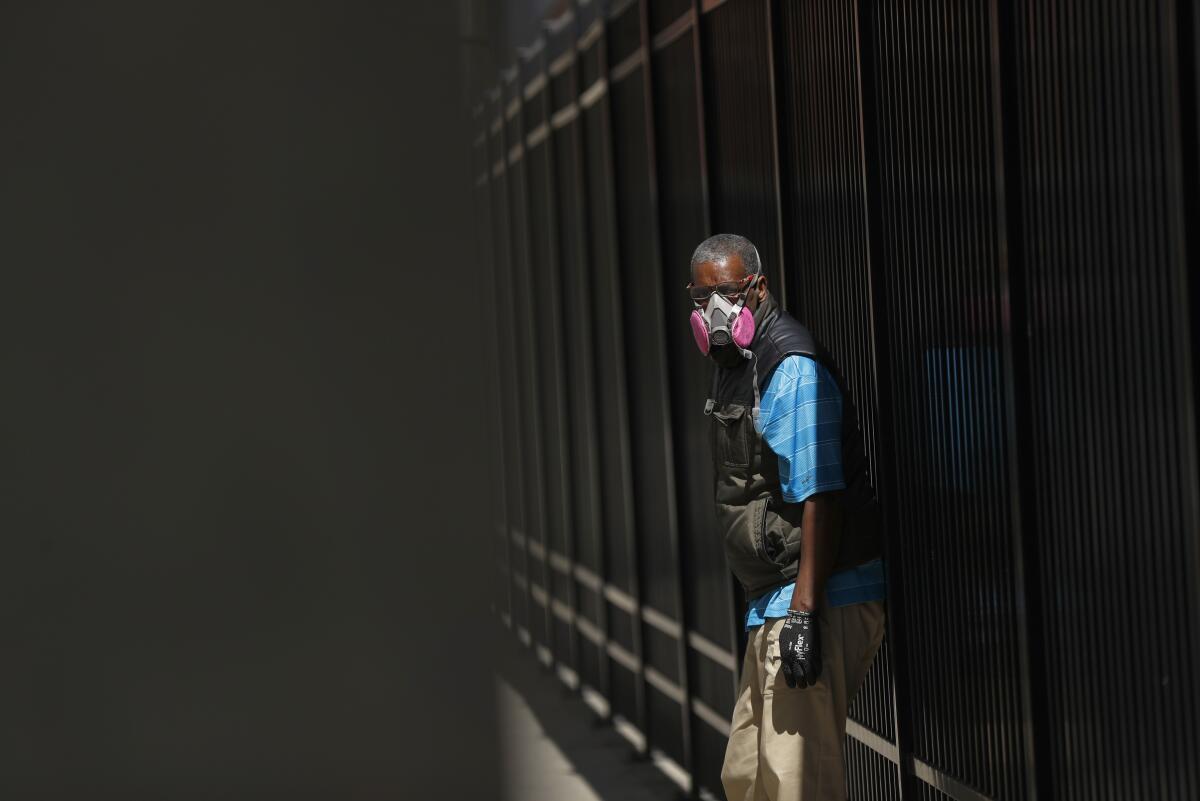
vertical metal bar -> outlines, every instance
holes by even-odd
[[[497,462],[504,458],[504,417],[501,404],[499,329],[495,306],[491,299],[495,297],[498,279],[495,260],[495,242],[494,229],[496,222],[490,208],[492,202],[491,161],[488,146],[488,130],[490,119],[486,114],[487,104],[481,100],[473,115],[477,122],[478,136],[476,140],[482,139],[482,163],[477,165],[477,181],[482,177],[482,185],[477,183],[474,191],[476,208],[477,256],[483,268],[483,278],[478,287],[479,307],[484,310],[486,327],[492,337],[489,346],[488,390],[485,396],[485,406],[492,429],[489,445],[492,451],[489,457],[490,468],[495,471],[497,486],[491,494],[491,540],[498,559],[501,547],[507,572],[504,576],[506,603],[511,621],[511,538],[506,524],[501,527],[501,521],[507,521],[507,488],[503,468],[497,469]],[[482,232],[483,220],[487,220],[487,232]],[[504,542],[497,544],[498,533]],[[482,204],[479,198],[481,191],[484,197]],[[477,154],[480,146],[473,146]]]
[[[543,583],[547,583],[548,565],[546,558],[547,532],[550,524],[544,498],[547,469],[543,448],[545,433],[542,423],[542,401],[540,397],[537,340],[534,311],[530,308],[521,316],[525,331],[524,347],[531,404],[528,410],[532,432],[534,474],[530,479],[536,484],[532,495],[538,499],[526,520],[526,554],[530,552],[529,545],[535,529],[542,549],[541,576]],[[519,63],[515,69],[514,92],[517,107],[516,118],[522,164],[520,184],[516,189],[523,212],[523,224],[517,234],[523,238],[526,261],[524,269],[529,271],[520,290],[526,293],[526,303],[535,302],[535,286],[538,278],[532,271],[534,240],[536,225],[533,214],[532,197],[537,188],[532,185],[530,151],[527,144],[530,131],[526,130],[524,88]],[[542,604],[546,647],[553,662],[553,619],[549,602]],[[531,596],[532,592],[532,578],[527,575]],[[548,587],[542,587],[543,592],[549,592]],[[534,56],[542,51],[539,46]]]
[[[586,227],[587,199],[584,193],[581,133],[582,120],[577,119],[564,126],[563,135],[569,138],[572,165],[556,164],[556,170],[570,169],[575,177],[575,209],[576,245],[570,261],[558,265],[558,272],[563,276],[569,269],[580,272],[580,282],[587,278],[589,270]],[[581,688],[583,681],[580,642],[577,621],[580,613],[575,575],[576,529],[574,509],[568,508],[564,514],[563,546],[566,563],[566,606],[568,613],[566,640],[571,669],[577,676],[575,691]],[[586,475],[581,475],[575,470],[576,420],[568,395],[563,400],[570,412],[568,426],[564,433],[564,441],[571,441],[571,451],[564,460],[564,469],[569,465],[568,480],[584,486],[584,492],[592,491],[594,474],[590,466]],[[553,147],[557,134],[553,125],[554,96],[547,56],[544,62],[546,81],[546,124],[551,126],[547,143],[551,145],[551,158],[557,152]],[[575,53],[577,12],[573,1],[569,7],[570,21],[556,35],[569,41],[562,53]],[[573,59],[565,72],[569,88],[568,104],[576,102],[578,95],[577,75],[578,61]],[[567,354],[563,363],[563,384],[570,384],[571,376],[565,369],[565,364],[581,360],[589,366],[595,362],[592,353],[582,354]],[[580,313],[591,319],[590,309],[583,309],[581,301],[587,301],[587,292],[581,297],[570,297],[562,302],[563,309],[580,304]],[[574,505],[575,497],[570,484],[563,481],[564,496]],[[593,421],[584,416],[583,425],[590,433]],[[594,450],[588,446],[585,458],[594,460]],[[564,318],[563,342],[567,342]],[[588,520],[593,531],[600,528]],[[551,36],[551,28],[546,28],[546,38]],[[587,507],[595,513],[593,501]],[[584,403],[583,410],[591,408]]]
[[[515,483],[513,477],[507,475],[507,454],[511,448],[516,449],[517,443],[508,443],[513,433],[507,427],[510,422],[507,414],[509,389],[506,385],[511,369],[507,359],[507,346],[500,344],[505,341],[499,321],[499,314],[496,317],[498,383],[501,424],[498,431],[501,450],[501,468],[506,474],[504,480],[504,528],[503,535],[506,541],[508,570],[507,583],[509,620],[515,632],[515,599],[513,590],[514,548],[511,534],[514,510],[510,507],[512,487]],[[486,168],[489,178],[488,200],[491,217],[493,236],[493,248],[492,269],[498,298],[503,294],[500,285],[502,278],[501,254],[498,247],[500,226],[505,226],[505,242],[510,234],[506,212],[504,219],[499,217],[495,202],[497,191],[492,185],[498,176],[493,175],[493,148],[486,149]],[[503,134],[502,90],[498,84],[494,91],[495,114],[488,116],[485,122],[485,133],[490,143],[492,138],[491,127],[493,119],[498,116],[501,121],[500,134]],[[505,153],[502,138],[499,153]]]
[[[698,757],[692,722],[692,692],[690,679],[688,634],[691,630],[688,620],[687,604],[689,577],[682,551],[677,504],[680,500],[674,469],[669,469],[668,477],[669,496],[672,500],[670,526],[671,545],[677,566],[676,601],[679,615],[680,635],[676,646],[680,669],[680,682],[684,698],[681,711],[683,750],[690,779],[689,796],[699,798],[699,784],[696,773]],[[693,25],[692,32],[697,118],[698,144],[704,219],[704,231],[706,236],[711,233],[711,217],[704,122],[704,90],[700,33],[701,18],[699,0],[692,0]],[[652,86],[652,50],[647,17],[643,15],[643,42],[646,49],[646,80]],[[670,388],[664,380],[663,404],[665,412],[670,420]],[[654,138],[651,137],[651,171],[657,173]],[[664,311],[665,324],[672,324],[666,312],[665,297],[659,297],[659,305]],[[673,437],[666,441],[666,453],[673,458],[674,452]],[[665,333],[660,339],[663,354],[667,354]],[[662,266],[662,256],[660,248],[656,254],[656,261]],[[655,286],[662,287],[662,281],[657,281]],[[648,105],[653,108],[653,100]]]
[[[652,735],[652,723],[647,700],[647,683],[645,673],[646,660],[642,613],[643,603],[641,574],[642,568],[637,541],[638,534],[633,506],[632,473],[632,458],[630,448],[626,448],[625,475],[630,476],[626,504],[627,517],[626,526],[631,588],[634,603],[633,618],[631,628],[638,668],[634,683],[635,689],[635,700],[645,740],[646,749],[643,756],[648,756]],[[636,0],[641,23],[641,39],[640,48],[643,54],[643,75],[645,81],[649,64],[649,50],[646,35],[646,0]],[[648,85],[645,90],[646,120],[645,133],[648,149],[653,145],[650,90]],[[656,202],[653,177],[647,176],[652,208]],[[613,296],[610,300],[616,307],[621,302],[615,281],[612,281]],[[609,137],[608,153],[611,161],[613,152],[611,139],[612,129],[611,124],[608,129]],[[628,364],[624,364],[620,375],[628,375]],[[657,254],[657,239],[653,238],[652,244],[653,252]],[[618,353],[625,354],[623,347]],[[621,397],[629,397],[626,392]],[[616,221],[614,216],[614,234]]]
[[[611,261],[607,268],[613,276],[617,273],[619,263],[617,258],[618,248],[615,200],[615,184],[611,137],[610,100],[607,90],[598,101],[597,110],[601,117],[601,149],[605,179],[604,194],[608,227],[606,234],[609,244],[608,251]],[[596,536],[598,575],[601,583],[597,593],[598,613],[602,641],[599,646],[600,675],[603,686],[599,688],[609,703],[610,716],[613,704],[612,681],[612,663],[608,654],[609,620],[607,600],[603,590],[608,580],[608,567],[603,537],[610,535],[611,526],[603,526]],[[621,472],[625,483],[620,489],[624,514],[621,527],[626,533],[632,530],[632,513],[629,502],[632,495],[631,484],[631,473],[628,467],[628,444],[623,415],[619,414],[622,445],[621,449],[626,463]],[[609,74],[607,52],[607,16],[598,12],[597,18],[601,26],[601,33],[595,44],[599,66],[596,74],[606,80]],[[623,385],[620,389],[622,398],[625,394]],[[599,265],[593,265],[593,270],[601,269]],[[622,353],[619,347],[614,352]]]
[[[1045,718],[1049,708],[1043,664],[1033,665],[1034,655],[1044,654],[1038,557],[1039,536],[1034,506],[1022,500],[1033,496],[1036,471],[1032,451],[1021,446],[1033,439],[1027,305],[1028,298],[1025,281],[1020,144],[1019,66],[1015,49],[1017,35],[1012,5],[990,0],[993,133],[997,210],[997,255],[1000,277],[1003,374],[1010,377],[1005,383],[1006,427],[1017,630],[1021,676],[1021,706],[1024,725],[1025,791],[1030,801],[1051,797],[1050,760],[1042,757],[1041,739],[1050,731]]]
[[[726,580],[721,584],[724,588],[732,654],[735,668],[731,672],[732,696],[736,705],[741,679],[741,671],[746,641],[745,620],[738,605],[739,585],[731,570],[727,568]],[[783,258],[783,236],[779,194],[780,182],[777,137],[777,119],[775,108],[773,54],[769,54],[768,61],[772,66],[769,71],[772,123],[772,140],[775,151],[775,174],[776,210],[779,223],[779,239],[777,255],[779,267],[778,278],[780,285],[779,300],[786,310],[785,269]],[[703,135],[705,118],[703,85],[698,71],[698,96],[697,100],[702,133],[700,145],[701,160],[707,166],[707,155],[706,140]],[[702,184],[705,196],[704,208],[706,233],[712,234],[713,226],[708,194],[707,172]],[[770,0],[766,0],[766,18],[768,46],[772,43]]]
[[[532,278],[531,288],[539,282],[547,282],[551,308],[538,316],[553,323],[550,338],[554,362],[540,365],[547,372],[554,387],[553,397],[548,399],[557,420],[558,442],[554,444],[557,464],[546,464],[541,472],[544,482],[552,469],[558,473],[558,488],[565,491],[569,486],[567,445],[568,437],[564,425],[568,420],[562,383],[561,332],[561,276],[558,261],[558,242],[560,221],[558,213],[556,163],[551,127],[552,105],[548,69],[549,33],[544,26],[540,38],[541,46],[533,57],[538,60],[536,73],[543,81],[540,91],[543,123],[547,129],[547,134],[540,144],[545,171],[544,185],[531,190],[545,192],[546,219],[535,220],[532,215],[532,202],[527,220],[531,234],[541,226],[547,260],[545,275]],[[556,618],[553,611],[554,592],[553,541],[551,534],[553,527],[559,528],[565,541],[569,534],[570,497],[568,492],[561,492],[559,500],[560,514],[552,521],[547,512],[542,529],[542,542],[545,557],[543,571],[547,601],[545,608],[548,647],[551,654],[551,670],[562,663],[562,647],[558,642]],[[527,159],[531,149],[527,146]]]
[[[1177,3],[1176,43],[1180,76],[1180,134],[1183,163],[1183,219],[1200,219],[1200,9],[1192,2],[1181,0]],[[1187,440],[1193,455],[1189,460],[1190,476],[1184,476],[1181,487],[1194,487],[1199,483],[1196,456],[1200,451],[1200,403],[1195,402],[1195,381],[1200,375],[1200,231],[1193,225],[1185,225],[1187,240],[1184,244],[1184,271],[1188,279],[1188,315],[1190,322],[1190,342],[1192,353],[1192,378],[1189,388],[1192,399],[1192,433]],[[1194,582],[1192,590],[1192,664],[1200,664],[1200,582]],[[1185,555],[1193,577],[1200,577],[1200,544],[1194,536],[1187,541],[1192,552]],[[1200,501],[1193,492],[1189,510],[1192,521],[1200,520]],[[1193,719],[1200,722],[1200,693],[1194,693]]]
[[[692,0],[692,11],[693,19],[692,34],[695,74],[698,144],[700,167],[700,180],[704,231],[705,237],[712,234],[712,217],[710,197],[710,188],[705,127],[704,122],[706,117],[705,113],[704,90],[700,33],[701,17],[700,0]],[[649,50],[646,57],[649,61]]]
[[[568,137],[572,165],[555,165],[555,171],[569,169],[573,172],[576,209],[573,223],[576,227],[578,240],[573,258],[574,263],[558,264],[559,274],[569,270],[579,271],[582,281],[590,269],[586,248],[584,216],[587,206],[584,190],[581,135],[582,120],[578,117],[563,130]],[[568,508],[564,518],[565,527],[563,537],[567,570],[566,574],[567,604],[570,614],[568,621],[568,651],[571,669],[578,672],[580,668],[579,636],[576,621],[579,614],[575,578],[575,559],[577,530],[574,524],[575,515]],[[589,471],[587,476],[577,475],[574,469],[574,453],[564,459],[564,469],[568,464],[572,468],[563,485],[568,503],[575,503],[567,479],[579,484],[586,480],[587,491],[591,492],[593,474]],[[547,123],[551,125],[549,143],[553,145],[555,135],[552,122],[554,105],[551,78],[547,69],[544,73],[546,78]],[[577,98],[579,88],[577,84],[578,64],[577,57],[567,69],[570,103]],[[564,363],[583,358],[585,365],[595,363],[591,352],[584,354],[571,354],[560,364],[564,383],[571,380]],[[574,20],[558,36],[567,36],[569,43],[567,50],[574,51],[577,39]],[[575,430],[574,409],[568,417],[569,430]],[[589,432],[594,421],[586,418],[583,423]],[[572,298],[562,305],[566,308],[580,299]],[[588,459],[594,459],[594,449],[588,448]],[[574,445],[576,437],[563,438]],[[594,513],[594,503],[589,501],[588,508]],[[549,55],[542,61],[545,70]],[[572,5],[573,19],[578,19]]]
[[[499,385],[502,423],[500,427],[501,457],[505,461],[510,451],[516,455],[519,464],[519,443],[515,441],[514,432],[507,428],[511,421],[507,415],[510,389],[507,385],[511,380],[513,366],[508,360],[508,340],[500,326],[497,314]],[[516,631],[515,594],[513,590],[515,565],[515,549],[512,536],[514,510],[510,507],[512,486],[517,485],[514,477],[508,476],[505,469],[505,497],[504,535],[507,545],[509,619]],[[505,202],[501,210],[496,207],[497,190],[490,184],[500,176],[493,175],[493,151],[490,147],[487,151],[487,168],[489,177],[489,203],[492,210],[493,244],[499,245],[498,233],[503,225],[505,242],[511,250],[511,227]],[[491,128],[493,119],[499,119],[500,125],[498,133],[501,175],[505,176],[504,191],[507,196],[507,151],[504,145],[504,120],[502,83],[498,83],[490,93],[495,106],[493,115],[485,121],[485,130],[490,143],[493,137]],[[509,258],[496,247],[492,262],[498,298],[506,296],[510,286],[501,284],[510,273],[501,266],[501,259]],[[507,468],[507,461],[501,462],[502,469]],[[503,218],[498,214],[504,212]]]
[[[489,232],[485,232],[485,219],[480,198],[481,193],[490,196],[489,176],[490,166],[486,153],[479,159],[480,141],[482,136],[482,147],[486,149],[486,123],[482,121],[483,109],[482,102],[472,107],[470,133],[471,137],[470,156],[472,187],[474,257],[480,268],[479,281],[472,287],[483,319],[483,328],[494,338],[492,309],[485,303],[494,280],[490,257],[492,252]],[[490,347],[484,392],[482,396],[484,417],[489,423],[487,445],[489,472],[496,466],[490,461],[502,451],[493,444],[499,430],[489,418],[497,407],[493,393],[494,366],[496,362],[494,352]],[[495,488],[489,488],[488,518],[489,526],[488,538],[491,544],[493,568],[489,573],[494,577],[501,560],[496,528],[501,515]],[[496,596],[489,590],[489,598],[494,605]]]
[[[517,105],[516,115],[518,131],[523,144],[523,132],[521,104],[522,94],[519,78],[519,67],[513,64],[502,78],[499,111],[501,119],[501,157],[505,166],[505,205],[509,236],[509,282],[512,289],[519,292],[522,287],[515,277],[519,255],[517,248],[518,236],[526,241],[525,252],[528,253],[527,226],[517,226],[512,208],[516,203],[524,204],[523,188],[514,185],[513,176],[508,160],[508,155],[514,144],[509,143],[508,106],[503,88],[506,83],[511,85],[511,90]],[[530,568],[529,543],[532,528],[531,521],[539,513],[527,504],[528,494],[526,483],[536,479],[536,475],[524,477],[522,484],[522,501],[525,506],[523,519],[524,529],[521,533],[521,546],[525,583],[525,624],[531,626],[534,606],[532,595]],[[514,337],[514,355],[518,354],[523,346],[525,333]],[[513,367],[528,359],[528,354],[519,354]],[[529,322],[517,314],[517,324],[527,328]],[[536,441],[523,443],[521,448],[534,447],[536,460]],[[533,648],[532,631],[529,631],[528,647]]]
[[[775,32],[773,0],[762,0],[766,30],[766,48],[770,126],[771,155],[773,166],[772,185],[773,189],[777,243],[775,258],[778,265],[777,275],[779,300],[784,309],[788,310],[788,301],[790,293],[787,285],[781,190],[782,185],[779,138],[779,127],[775,49]]]
[[[1196,525],[1200,520],[1200,494],[1194,490],[1200,483],[1200,405],[1196,398],[1196,382],[1200,372],[1200,230],[1194,222],[1200,218],[1200,10],[1192,0],[1178,0],[1175,9],[1175,39],[1169,43],[1175,48],[1175,65],[1179,89],[1171,135],[1173,148],[1178,150],[1183,167],[1182,175],[1172,177],[1173,207],[1180,211],[1173,227],[1184,239],[1179,245],[1183,253],[1179,269],[1175,270],[1176,290],[1174,297],[1180,320],[1176,338],[1181,342],[1181,356],[1176,365],[1181,377],[1179,407],[1192,409],[1192,414],[1185,420],[1180,435],[1184,472],[1178,486],[1193,488],[1185,505],[1185,524]],[[1200,537],[1184,537],[1185,559],[1193,580],[1189,600],[1192,627],[1188,663],[1200,666],[1200,580]],[[1200,692],[1192,692],[1191,720],[1200,722]]]
[[[668,462],[664,464],[668,526],[668,541],[676,571],[675,600],[679,617],[679,634],[676,644],[680,688],[683,696],[680,712],[682,751],[689,780],[688,795],[698,798],[699,786],[695,775],[696,755],[692,729],[691,696],[689,677],[685,583],[688,579],[680,547],[678,504],[679,500],[673,465],[673,433],[668,425],[663,431],[663,446]],[[639,7],[646,114],[646,131],[651,190],[651,209],[657,225],[653,225],[653,263],[658,266],[658,280],[662,277],[661,221],[657,184],[657,160],[654,130],[653,57],[652,37],[650,33],[647,0],[639,0]],[[696,68],[697,107],[701,108],[702,83],[700,77],[699,30],[697,1],[693,0],[693,50]],[[707,175],[703,172],[704,158],[702,112],[698,116],[705,222],[706,231],[708,227]],[[670,389],[665,372],[658,396],[664,421],[671,420]],[[648,281],[654,305],[665,313],[666,307],[662,280]],[[664,330],[654,337],[659,353],[659,363],[665,366],[669,362]]]
[[[574,263],[558,264],[559,271],[564,273],[569,270],[580,272],[579,282],[587,278],[589,267],[587,249],[587,199],[583,194],[583,157],[580,129],[583,120],[577,119],[567,124],[571,156],[575,163],[570,165],[575,177],[575,216],[576,238]],[[580,636],[576,622],[580,613],[575,575],[576,537],[580,536],[574,512],[568,518],[571,522],[563,533],[563,545],[566,562],[566,607],[568,614],[566,625],[570,669],[575,672],[577,682],[574,688],[577,693],[583,683]],[[575,5],[572,1],[566,13],[571,14],[571,22],[557,35],[569,41],[562,53],[575,53]],[[571,482],[584,485],[584,493],[592,490],[592,471],[580,476],[575,468],[575,436],[571,437]],[[569,89],[567,104],[574,103],[580,93],[576,82],[577,62],[573,59],[566,70]],[[595,362],[589,350],[589,354],[567,354],[565,363],[580,359],[587,359],[587,366]],[[550,98],[550,110],[554,107],[553,88],[547,75],[546,93]],[[563,303],[564,308],[588,298],[584,292],[582,297],[575,296]],[[550,126],[551,144],[554,138],[553,116],[547,116],[546,121]],[[585,417],[582,423],[587,433],[592,429],[592,422]],[[571,408],[571,426],[576,426],[575,410]],[[564,384],[570,384],[570,373],[563,373]],[[587,459],[593,458],[594,448],[587,448]],[[581,310],[581,314],[586,313],[589,321],[593,314]],[[589,501],[588,508],[594,512],[593,504]],[[569,495],[574,505],[574,494]],[[593,530],[597,527],[588,522]]]
[[[880,472],[878,492],[886,534],[886,554],[888,593],[886,626],[893,677],[893,711],[898,760],[899,801],[916,801],[920,796],[913,770],[913,736],[904,630],[904,589],[900,572],[901,548],[895,491],[897,471],[895,457],[891,370],[883,337],[886,330],[886,281],[882,256],[882,200],[879,167],[878,124],[875,111],[877,93],[876,76],[877,43],[869,0],[856,0],[855,12],[861,129],[860,150],[864,182],[866,246],[869,269],[872,361],[876,376],[877,461]]]
[[[558,273],[575,270],[586,276],[589,269],[587,254],[584,216],[587,212],[587,198],[583,198],[583,156],[580,135],[581,119],[568,124],[565,134],[569,137],[572,162],[569,167],[575,175],[575,225],[577,238],[573,264],[558,264]],[[575,559],[577,530],[574,511],[564,515],[568,523],[563,535],[566,563],[566,601],[570,614],[568,621],[568,649],[571,670],[580,671],[580,641],[576,623],[578,612],[575,578]],[[593,476],[589,469],[587,476],[579,475],[575,469],[575,436],[572,434],[569,461],[570,471],[569,480],[576,483],[586,483],[586,492],[590,492]],[[550,140],[553,145],[554,129],[552,124],[554,103],[552,84],[546,74],[547,124],[551,124]],[[570,103],[578,94],[576,79],[577,64],[573,60],[567,69]],[[563,35],[569,38],[569,49],[575,50],[575,23],[571,22]],[[588,354],[568,354],[564,361],[569,362],[575,359],[586,359],[589,366],[595,361],[589,350]],[[570,409],[569,426],[576,427],[575,410],[570,407],[569,396],[563,399]],[[563,303],[564,309],[581,300],[572,297]],[[589,431],[593,422],[584,417],[583,425]],[[564,384],[572,380],[564,368],[563,377]],[[589,459],[594,457],[594,448],[587,448]],[[576,496],[568,492],[568,498],[573,506]],[[563,164],[556,164],[556,170],[565,168]],[[564,489],[570,489],[570,484],[564,484]],[[588,320],[593,318],[588,312]]]

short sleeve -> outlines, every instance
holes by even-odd
[[[785,358],[776,368],[760,401],[760,422],[764,440],[779,459],[779,473],[785,502],[799,503],[816,493],[845,488],[841,452],[842,396],[826,367],[805,356],[795,354]]]

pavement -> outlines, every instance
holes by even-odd
[[[637,755],[632,745],[607,723],[599,722],[593,710],[536,660],[533,653],[513,643],[497,677],[498,720],[504,778],[508,801],[678,801],[685,795],[650,761]]]

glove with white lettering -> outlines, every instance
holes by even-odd
[[[817,613],[789,609],[786,621],[780,631],[779,643],[782,672],[788,687],[797,687],[804,688],[815,685],[820,674],[822,660],[819,633],[819,619]]]

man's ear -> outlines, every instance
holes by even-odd
[[[767,279],[765,274],[761,274],[756,284],[757,295],[759,303],[764,302],[767,291]]]

